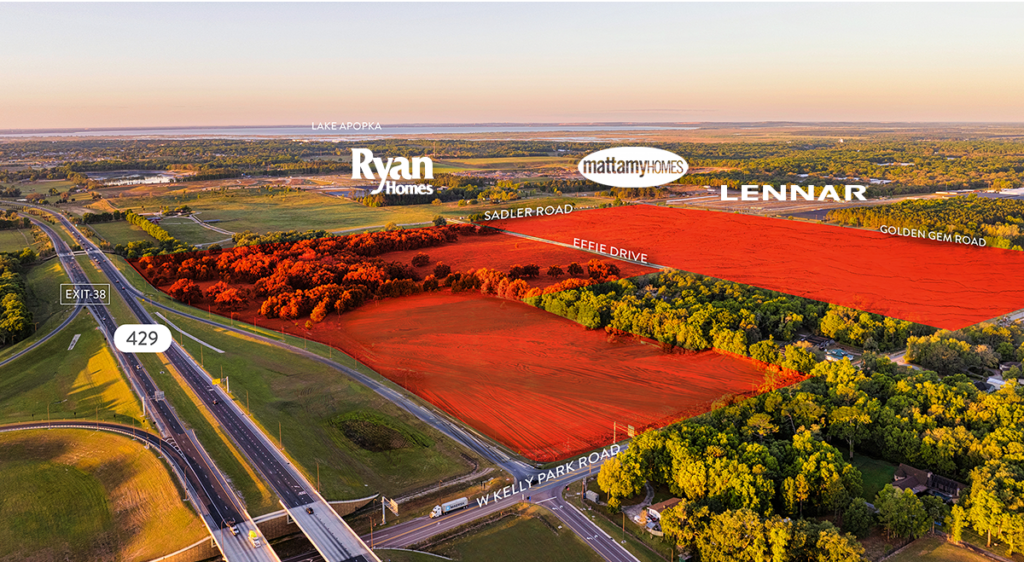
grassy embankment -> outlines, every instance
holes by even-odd
[[[156,239],[151,236],[140,227],[136,225],[131,224],[126,221],[111,221],[113,222],[95,223],[78,227],[83,230],[90,228],[102,238],[112,245],[125,244],[135,241],[148,241],[153,243],[157,243]]]
[[[31,345],[57,327],[73,311],[74,307],[60,305],[59,296],[60,284],[70,282],[58,260],[55,258],[29,267],[24,274],[27,290],[27,303],[33,315],[33,320],[37,325],[34,334],[16,344],[0,348],[0,361]]]
[[[101,432],[53,429],[0,434],[0,522],[0,559],[28,562],[59,560],[76,561],[103,560],[145,561],[178,550],[203,538],[208,532],[201,520],[182,499],[182,493],[175,478],[155,453],[127,437]]]
[[[158,387],[165,392],[165,398],[171,404],[186,427],[193,429],[209,455],[220,469],[224,472],[245,503],[248,511],[254,516],[280,509],[278,500],[226,434],[220,429],[208,411],[197,406],[198,400],[177,377],[165,362],[162,355],[150,354],[138,354],[137,356]],[[136,320],[119,294],[113,294],[108,310],[118,324],[132,323]],[[78,260],[86,274],[93,282],[103,282],[101,273],[86,256],[79,256]]]
[[[166,230],[172,236],[179,240],[193,245],[219,242],[223,246],[231,245],[230,236],[205,228],[186,217],[168,217],[160,221],[160,226]],[[226,238],[227,242],[223,242]]]
[[[62,332],[21,358],[4,367],[4,376],[0,377],[0,423],[46,420],[48,406],[51,419],[97,419],[139,424],[141,419],[141,405],[120,370],[92,316],[84,311]],[[81,334],[73,350],[67,351],[74,334]]]
[[[38,245],[30,227],[25,229],[16,229],[0,230],[0,252],[19,252],[25,248],[30,247],[38,252]]]

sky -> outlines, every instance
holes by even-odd
[[[655,3],[481,4],[378,3],[36,4],[0,4],[0,129],[181,126],[301,125],[327,121],[364,121],[384,124],[516,122],[521,123],[796,121],[895,121],[1024,122],[1024,41],[1019,40],[1024,4]]]

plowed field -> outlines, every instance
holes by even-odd
[[[987,248],[896,236],[863,230],[746,215],[642,205],[572,212],[568,215],[489,222],[491,226],[570,245],[576,237],[648,254],[647,262],[948,329],[965,327],[1024,307],[1024,252]]]
[[[751,394],[763,382],[763,370],[751,362],[713,352],[691,354],[665,353],[657,345],[589,330],[523,303],[474,294],[432,293],[388,300],[347,313],[330,331],[338,346],[397,383],[487,435],[534,460],[552,461],[611,442],[614,422],[619,428],[619,440],[627,424],[640,428],[661,425],[710,410],[712,403],[726,395]]]

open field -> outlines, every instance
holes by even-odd
[[[483,204],[459,206],[454,202],[441,205],[420,205],[381,207],[368,207],[347,199],[314,191],[271,189],[258,189],[199,192],[192,191],[183,195],[164,195],[152,197],[125,197],[109,201],[118,208],[124,210],[158,209],[162,206],[174,207],[185,204],[191,207],[202,220],[217,220],[216,226],[234,232],[249,230],[262,233],[285,230],[300,230],[321,229],[335,231],[382,225],[392,222],[401,225],[429,223],[437,214],[452,219],[479,212],[523,205],[523,200],[499,204]],[[594,198],[577,198],[565,196],[529,199],[530,204],[579,204],[594,205],[605,200]]]
[[[899,553],[887,560],[891,562],[990,562],[989,558],[975,553],[967,549],[953,545],[938,537],[926,535],[907,546]]]
[[[31,229],[11,229],[7,230],[0,230],[0,252],[16,252],[28,247],[37,248],[34,236]]]
[[[603,559],[598,554],[547,510],[538,506],[532,506],[513,515],[476,529],[471,535],[450,540],[429,548],[429,551],[460,561],[517,562],[527,560],[549,560],[563,562],[597,562]],[[421,558],[405,558],[393,556],[394,551],[384,551],[392,561],[413,561]]]
[[[61,333],[3,369],[4,376],[0,377],[0,422],[33,421],[46,420],[48,406],[52,419],[65,419],[80,418],[118,421],[125,423],[141,420],[141,407],[111,354],[95,321],[89,313],[83,312]],[[73,350],[67,351],[74,334],[81,334]]]
[[[222,234],[206,228],[187,218],[175,217],[169,217],[161,220],[159,225],[163,228],[175,238],[183,242],[194,245],[218,242],[231,238],[230,235]]]
[[[763,382],[762,370],[748,362],[712,352],[685,355],[663,353],[659,346],[587,330],[574,323],[518,302],[472,294],[431,293],[382,301],[345,314],[337,327],[340,347],[400,385],[528,458],[541,461],[557,460],[611,442],[614,423],[642,428],[659,426],[706,411],[723,395],[750,393]]]
[[[551,217],[493,221],[489,225],[572,245],[575,237],[648,253],[648,262],[946,329],[959,329],[1024,307],[1024,288],[1016,280],[1024,274],[1024,256],[1020,252],[893,236],[876,232],[793,221],[705,211],[672,209],[644,205],[582,211]]]
[[[336,370],[304,357],[164,311],[176,326],[226,352],[218,354],[188,338],[180,338],[188,353],[203,360],[205,368],[215,377],[223,375],[230,379],[231,390],[242,409],[249,408],[257,421],[274,440],[282,433],[286,453],[298,463],[309,478],[315,482],[318,462],[322,494],[330,500],[364,497],[373,491],[395,496],[471,471],[472,467],[462,456],[461,450],[444,436],[372,391]],[[345,357],[337,352],[334,357],[340,361]]]
[[[90,224],[85,228],[91,228],[101,237],[112,245],[125,244],[135,241],[140,241],[144,240],[156,243],[156,240],[138,226],[131,224],[126,221],[113,221],[111,222]]]
[[[166,465],[150,450],[126,437],[100,432],[55,429],[16,432],[0,434],[0,518],[0,561],[22,562],[115,560],[134,561],[150,560],[192,544],[208,534],[200,519],[182,500],[182,493]]]

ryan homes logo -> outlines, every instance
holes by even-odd
[[[435,193],[432,185],[420,183],[416,184],[398,184],[398,180],[406,180],[433,179],[433,167],[432,160],[427,157],[414,157],[410,160],[404,157],[388,158],[386,163],[380,158],[374,158],[372,150],[367,149],[352,149],[352,179],[370,179],[379,180],[379,186],[370,193],[374,195],[384,193],[388,195],[429,195]],[[376,171],[376,175],[371,169],[371,163]]]

